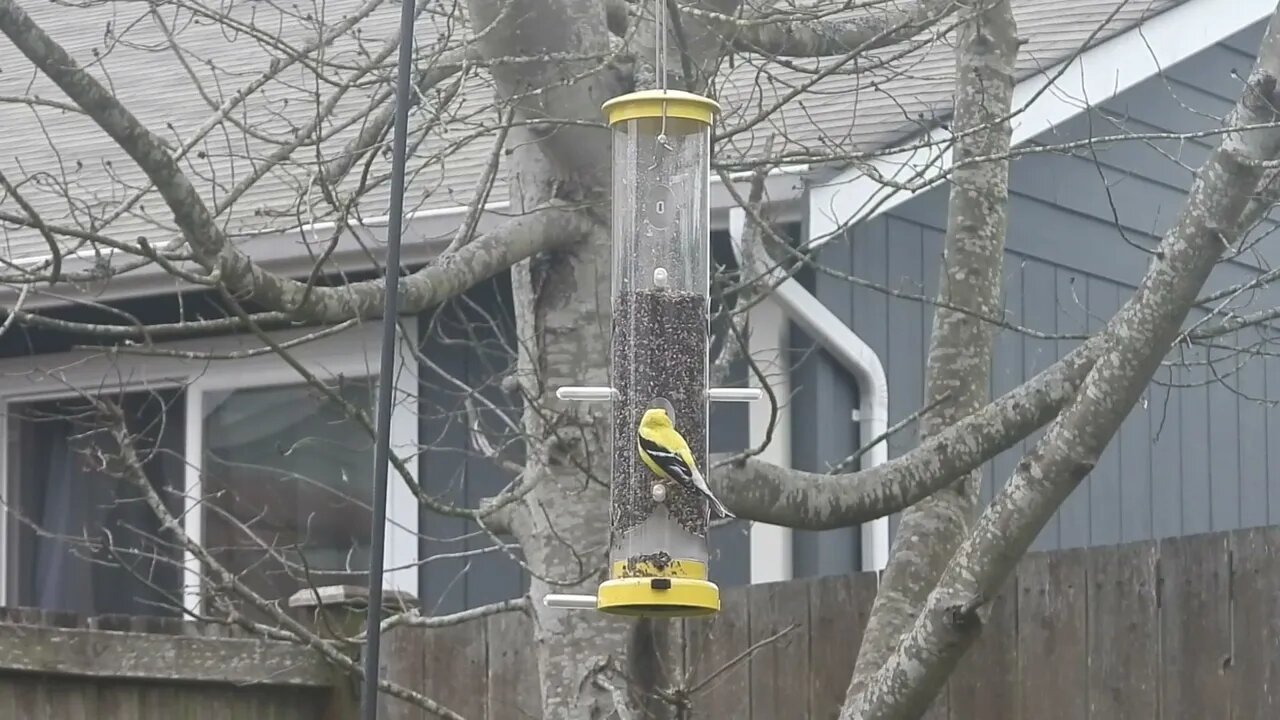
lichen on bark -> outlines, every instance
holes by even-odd
[[[980,318],[999,316],[1007,214],[1011,106],[1018,44],[1016,23],[1009,0],[997,0],[981,8],[974,7],[958,30],[954,114],[952,125],[959,138],[954,143],[949,211],[934,319],[926,371],[926,410],[919,423],[920,438],[930,438],[986,405],[994,327]],[[978,504],[980,471],[973,469],[953,483],[904,511],[870,616],[847,695],[850,700],[862,692],[869,677],[882,665],[912,622],[957,547],[968,532]],[[994,158],[980,162],[965,162],[974,158]]]

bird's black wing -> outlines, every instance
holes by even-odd
[[[693,477],[691,469],[680,456],[675,453],[665,449],[660,445],[646,438],[642,435],[637,435],[639,443],[642,450],[661,468],[674,480],[681,483],[690,483]]]

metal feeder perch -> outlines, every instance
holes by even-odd
[[[561,399],[611,402],[613,413],[610,573],[595,595],[548,595],[544,602],[550,607],[595,608],[613,615],[684,617],[712,614],[720,609],[719,589],[709,578],[708,531],[710,512],[706,498],[663,479],[641,463],[637,447],[637,430],[643,413],[656,401],[670,408],[674,426],[687,442],[700,472],[708,474],[708,402],[759,400],[762,391],[752,388],[708,388],[710,288],[709,176],[711,127],[720,106],[711,99],[685,92],[661,90],[630,93],[605,102],[603,108],[613,133],[613,227],[611,387],[561,387],[556,393]]]

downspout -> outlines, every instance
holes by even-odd
[[[757,263],[756,273],[769,272],[776,287],[769,299],[778,303],[787,317],[802,328],[848,372],[853,376],[859,390],[859,406],[856,419],[859,423],[860,446],[865,448],[887,431],[889,402],[887,378],[882,364],[876,352],[822,303],[793,278],[787,277],[778,269],[768,269]],[[889,550],[889,519],[885,517],[861,525],[862,571],[880,571],[887,565]],[[740,264],[745,256],[741,244],[745,225],[745,209],[733,208],[730,212],[730,237],[736,257]],[[865,469],[885,462],[888,457],[887,441],[881,439],[863,455],[861,467]]]

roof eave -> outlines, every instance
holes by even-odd
[[[1068,60],[1019,81],[1014,90],[1013,107],[1020,110],[1012,121],[1012,146],[1019,146],[1079,115],[1086,107],[1105,102],[1169,67],[1267,18],[1276,8],[1274,0],[1187,0],[1082,51]],[[950,131],[938,126],[927,134],[917,135],[900,144],[897,152],[882,155],[842,172],[826,183],[815,183],[809,190],[809,246],[812,250],[839,236],[844,228],[883,213],[933,188],[950,168],[950,153],[945,150]],[[897,190],[893,184],[914,186],[912,190]],[[871,172],[891,182],[876,180]]]

